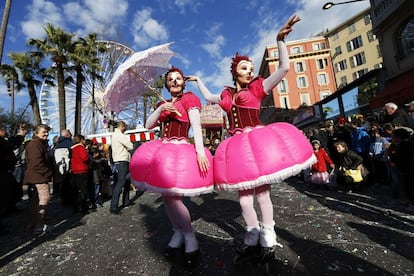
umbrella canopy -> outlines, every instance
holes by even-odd
[[[169,69],[169,61],[175,53],[169,48],[172,43],[165,44],[152,47],[143,51],[137,52],[132,55],[123,63],[116,70],[113,77],[105,89],[104,99],[104,108],[107,112],[112,111],[117,113],[121,111],[129,105],[136,102],[138,98],[151,91],[156,92],[154,88],[155,81],[166,71]]]

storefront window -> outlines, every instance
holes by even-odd
[[[356,87],[347,92],[342,95],[342,98],[344,110],[345,112],[358,108],[358,87]]]
[[[336,99],[331,100],[331,101],[324,104],[322,104],[322,111],[324,112],[325,118],[325,119],[329,119],[339,115],[340,114],[339,107],[338,99],[334,98]]]
[[[403,27],[399,37],[399,45],[401,57],[401,59],[414,54],[414,18],[411,18],[407,23],[404,27],[403,25]]]

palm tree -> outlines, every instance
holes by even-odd
[[[34,119],[35,126],[41,123],[40,111],[35,86],[39,85],[41,82],[37,77],[47,78],[49,77],[48,73],[46,69],[41,67],[41,63],[44,58],[42,54],[38,52],[34,52],[30,53],[11,53],[8,55],[14,65],[3,64],[1,67],[1,74],[7,77],[8,80],[12,80],[16,84],[15,88],[19,91],[24,87],[27,86],[30,99],[30,105],[32,106],[32,110]],[[23,82],[27,84],[25,86]]]
[[[22,85],[19,81],[18,74],[18,72],[12,68],[8,68],[8,65],[2,65],[0,68],[0,74],[4,77],[8,87],[9,94],[11,97],[11,111],[10,109],[12,119],[13,119],[14,113],[14,96],[15,91],[19,91],[21,89]]]
[[[5,3],[5,7],[2,20],[0,34],[0,64],[2,63],[2,59],[4,46],[4,42],[5,40],[8,23],[9,16],[12,3],[12,0],[6,0]]]
[[[165,81],[164,77],[161,76],[156,80],[155,85],[155,89],[159,92],[155,93],[150,89],[148,89],[148,92],[144,94],[142,98],[143,98],[143,124],[145,125],[147,120],[148,112],[154,110],[160,100],[158,95],[161,95],[162,90],[164,86]]]
[[[68,53],[74,52],[73,51],[75,43],[73,42],[74,34],[67,33],[62,29],[58,27],[55,27],[49,23],[44,27],[46,34],[46,39],[29,39],[29,45],[36,47],[40,52],[50,57],[55,66],[58,92],[59,112],[59,123],[60,129],[66,129],[66,109],[65,80],[64,75],[68,61]]]
[[[83,83],[85,79],[85,74],[92,75],[92,79],[96,80],[100,78],[100,76],[97,72],[104,70],[101,67],[99,58],[98,57],[98,52],[104,52],[107,48],[102,44],[97,42],[97,34],[92,33],[88,35],[86,39],[80,38],[76,41],[73,53],[69,53],[68,56],[73,64],[73,68],[76,73],[76,85],[75,108],[75,133],[81,133],[81,110],[82,104],[81,100]],[[95,93],[91,90],[91,94]],[[95,104],[94,102],[91,104]]]

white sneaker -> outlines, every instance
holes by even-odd
[[[274,223],[271,225],[267,225],[261,224],[260,235],[260,245],[265,248],[267,247],[271,248],[272,247],[278,246],[282,248],[283,248],[283,245],[277,242],[277,238],[276,233],[274,229]]]

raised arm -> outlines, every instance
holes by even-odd
[[[187,76],[186,79],[186,81],[195,81],[197,84],[200,91],[205,99],[206,100],[213,103],[219,103],[219,102],[221,99],[219,94],[212,94],[207,88],[201,80],[201,79],[195,76]]]
[[[278,41],[279,57],[279,67],[268,77],[263,81],[263,85],[265,93],[269,95],[270,94],[272,89],[280,82],[287,73],[289,69],[289,59],[286,44],[282,41]]]
[[[301,20],[297,15],[293,15],[285,24],[281,29],[277,35],[277,39],[279,54],[279,68],[263,81],[264,90],[266,94],[270,94],[271,90],[280,82],[289,70],[289,60],[288,51],[284,41],[285,37],[292,31],[292,26],[297,22]]]

